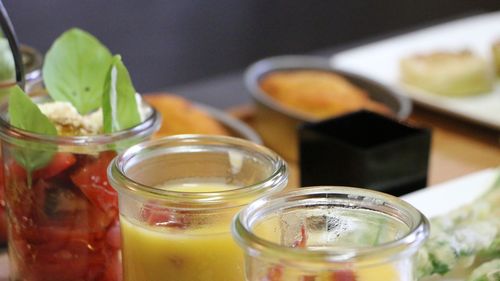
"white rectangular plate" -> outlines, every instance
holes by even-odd
[[[454,179],[449,181],[410,193],[403,196],[401,198],[413,205],[429,218],[444,214],[458,207],[471,202],[482,194],[492,185],[496,175],[500,172],[500,168],[490,168]]]
[[[400,82],[399,67],[399,62],[401,58],[415,54],[419,54],[437,51],[454,51],[469,49],[490,62],[492,61],[491,46],[493,42],[500,39],[500,12],[495,12],[470,17],[445,23],[365,45],[338,53],[331,57],[331,64],[337,68],[364,75],[395,89],[402,94],[408,95],[414,101],[425,106],[500,130],[500,82],[497,81],[492,92],[474,96],[461,98],[445,97],[422,91],[403,87]]]

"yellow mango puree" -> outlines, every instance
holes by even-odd
[[[189,227],[182,229],[170,227],[150,226],[142,222],[133,222],[121,215],[121,224],[123,244],[123,254],[124,280],[129,281],[236,281],[244,281],[243,266],[243,252],[232,239],[230,231],[230,222],[234,213],[228,214],[224,213],[216,220],[212,221],[205,226],[199,226],[192,229]],[[170,190],[192,192],[202,192],[219,191],[234,187],[219,185],[183,185],[179,187],[167,188]]]

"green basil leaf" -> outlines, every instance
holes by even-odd
[[[63,33],[53,44],[46,55],[42,71],[43,71],[44,82],[50,96],[57,101],[69,101],[82,114],[86,114],[100,107],[102,100],[102,95],[103,87],[112,57],[108,49],[90,34],[82,30],[74,28]]]
[[[130,128],[140,123],[141,119],[135,96],[136,92],[128,72],[119,55],[115,55],[112,60],[111,66],[109,69],[104,89],[103,100],[103,129],[105,133],[110,133]]]
[[[44,135],[57,135],[57,130],[55,126],[40,110],[36,104],[17,86],[11,88],[10,92],[8,108],[9,116],[11,125],[20,129]],[[55,144],[34,143],[30,141],[22,140],[15,140],[14,145],[13,156],[18,163],[30,172],[46,165],[52,158],[57,148]]]

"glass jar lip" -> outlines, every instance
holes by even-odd
[[[150,112],[146,118],[139,124],[130,128],[113,133],[84,136],[56,136],[44,135],[24,130],[13,126],[2,117],[0,117],[0,135],[7,139],[11,138],[18,139],[28,142],[46,143],[55,144],[59,146],[75,146],[79,147],[84,146],[92,146],[105,145],[122,141],[132,137],[141,138],[151,135],[161,126],[161,116],[157,110],[146,102],[142,101],[143,105],[147,107]],[[6,107],[5,103],[2,107]]]
[[[120,153],[111,163],[108,168],[108,179],[112,185],[119,193],[123,191],[139,194],[150,198],[165,199],[182,204],[189,203],[193,205],[187,207],[188,209],[211,207],[222,204],[226,207],[231,207],[235,205],[241,205],[249,202],[242,203],[237,199],[248,198],[252,198],[261,194],[269,190],[277,192],[284,188],[288,180],[288,170],[286,162],[273,151],[265,147],[246,140],[234,137],[214,135],[182,134],[180,135],[169,136],[137,144]],[[185,144],[194,144],[197,142],[209,142],[227,145],[231,145],[239,147],[243,149],[252,149],[254,153],[258,153],[267,158],[273,166],[273,170],[267,178],[252,184],[233,189],[211,192],[187,192],[167,190],[154,187],[140,183],[127,176],[124,170],[128,162],[136,155],[142,151],[153,148],[160,148],[165,145],[177,143]]]
[[[238,213],[233,219],[232,230],[233,237],[242,248],[252,255],[269,254],[274,257],[278,257],[282,260],[299,260],[311,262],[344,263],[355,262],[381,263],[400,258],[409,252],[413,253],[427,238],[429,233],[429,221],[419,210],[401,199],[381,192],[360,188],[341,186],[315,186],[303,188],[303,190],[294,191],[283,194],[275,194],[263,197],[253,202]],[[399,239],[394,240],[371,247],[347,247],[315,250],[287,247],[260,237],[251,231],[251,225],[258,219],[254,217],[257,213],[263,212],[267,206],[272,206],[272,209],[279,209],[281,204],[291,201],[298,201],[319,195],[325,195],[325,199],[333,200],[335,195],[349,199],[366,198],[368,203],[373,198],[377,204],[389,202],[395,207],[408,213],[411,217],[412,222],[407,233]]]

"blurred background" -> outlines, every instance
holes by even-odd
[[[162,89],[172,89],[187,83],[242,69],[255,60],[272,55],[326,51],[360,42],[470,14],[500,10],[500,0],[389,0],[369,1],[333,0],[329,1],[311,0],[222,0],[214,1],[194,0],[188,1],[172,0],[87,0],[83,1],[51,0],[38,1],[28,0],[12,0],[4,2],[21,42],[31,45],[44,53],[59,34],[72,27],[80,27],[95,35],[114,53],[121,53],[139,91],[144,92]]]

